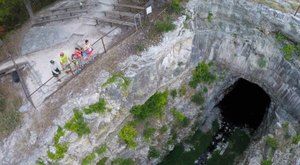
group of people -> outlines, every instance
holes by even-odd
[[[65,53],[64,52],[60,53],[59,61],[62,69],[64,71],[67,73],[73,72],[73,71],[78,74],[85,64],[86,64],[90,61],[92,56],[91,55],[93,51],[92,45],[90,44],[88,40],[85,40],[84,46],[81,48],[75,48],[75,51],[70,57]],[[51,60],[50,63],[52,73],[53,77],[56,77],[60,82],[59,74],[60,76],[61,72],[59,65],[53,60]],[[71,69],[71,65],[72,63],[75,67],[75,69],[73,70]]]

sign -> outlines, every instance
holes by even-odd
[[[148,6],[146,9],[146,14],[148,15],[152,13],[152,6]]]

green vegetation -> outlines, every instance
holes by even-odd
[[[261,58],[258,58],[256,62],[257,62],[257,65],[261,68],[267,67],[266,66],[266,61],[263,57],[259,57]]]
[[[283,33],[279,32],[278,31],[275,35],[275,37],[278,43],[279,42],[283,42],[287,40],[288,39]]]
[[[172,0],[170,4],[168,4],[168,12],[173,13],[179,14],[181,12],[182,8],[180,4],[180,1],[182,0]]]
[[[56,144],[55,145],[56,151],[57,152],[53,153],[49,151],[47,153],[48,157],[52,160],[59,160],[63,158],[65,153],[66,153],[68,149],[69,143],[63,143],[65,144],[58,143]]]
[[[179,96],[181,97],[185,95],[187,91],[187,89],[185,85],[182,85],[179,90]]]
[[[294,144],[298,144],[300,140],[300,135],[296,134],[298,135],[294,135],[292,139],[292,143]]]
[[[36,159],[36,165],[46,165],[42,159],[40,158],[39,157],[37,161]]]
[[[294,45],[290,44],[286,44],[282,49],[283,55],[284,53],[284,57],[287,61],[291,61],[292,57],[292,55],[295,49]]]
[[[99,161],[96,165],[105,165],[105,164],[108,159],[108,157],[105,157],[100,160]]]
[[[294,51],[298,58],[300,57],[300,44],[299,43],[295,46],[294,50],[296,51]]]
[[[242,154],[243,152],[248,146],[250,142],[250,138],[248,134],[246,134],[243,130],[237,129],[235,129],[235,131],[233,133],[229,138],[228,143],[229,141],[228,147],[223,154],[224,155],[220,155],[218,151],[215,151],[212,155],[212,157],[208,160],[207,165],[215,165],[219,164],[226,165],[230,165],[234,164],[234,160]]]
[[[87,124],[88,123],[85,123],[82,112],[78,111],[79,110],[74,110],[74,114],[73,118],[68,121],[65,125],[64,127],[68,130],[73,132],[77,133],[79,137],[81,137],[86,134],[89,134],[90,132],[90,130]]]
[[[274,150],[276,150],[278,146],[278,144],[277,140],[273,137],[268,136],[266,139],[266,145],[270,147]]]
[[[105,100],[103,98],[101,99],[96,103],[91,105],[87,108],[84,108],[83,110],[86,114],[97,113],[104,113],[106,108],[105,106],[106,106]]]
[[[125,90],[129,87],[131,80],[123,75],[125,74],[121,72],[116,73],[112,74],[112,76],[108,78],[106,82],[102,84],[102,87],[105,87],[116,82],[117,81],[118,81],[117,84],[120,85],[123,90]]]
[[[105,144],[100,147],[96,149],[91,153],[89,154],[83,159],[81,164],[84,165],[88,165],[92,163],[92,162],[96,157],[96,155],[100,156],[102,154],[107,150],[107,145]]]
[[[191,101],[196,104],[198,105],[202,105],[204,102],[205,101],[204,94],[202,91],[198,91],[195,95],[192,96]]]
[[[146,48],[145,44],[141,42],[138,42],[134,47],[135,51],[137,52],[141,52],[145,50]]]
[[[175,23],[174,25],[172,21],[169,17],[165,17],[165,18],[162,19],[164,20],[159,20],[155,22],[154,27],[154,31],[158,33],[168,32],[174,30],[175,28]]]
[[[127,144],[129,148],[135,148],[137,145],[135,141],[135,139],[137,135],[137,131],[132,125],[128,124],[122,128],[119,132],[118,135],[120,139],[124,140],[126,144]]]
[[[132,107],[130,111],[134,116],[136,119],[141,120],[145,120],[146,118],[155,117],[160,117],[164,114],[165,108],[166,103],[167,105],[167,101],[169,93],[167,90],[164,92],[157,92],[153,95],[142,105],[136,105]]]
[[[272,161],[270,160],[263,160],[261,163],[261,165],[272,165]]]
[[[285,121],[282,125],[284,132],[284,136],[286,139],[290,137],[289,134],[288,130],[289,126],[289,122]]]
[[[200,63],[199,63],[197,67],[192,71],[192,79],[189,83],[189,84],[192,88],[196,88],[199,83],[203,83],[210,84],[215,80],[216,80],[216,75],[214,75],[210,70],[210,66],[211,68],[212,64]]]
[[[130,158],[126,159],[122,158],[118,158],[114,159],[111,163],[113,165],[135,165],[134,161]]]
[[[172,108],[172,113],[175,119],[177,125],[178,123],[180,127],[187,127],[189,125],[190,121],[190,119],[186,117],[180,112],[175,109],[177,108]]]
[[[64,136],[64,132],[62,128],[59,126],[57,130],[57,132],[54,137],[54,144],[58,144],[59,143],[59,139],[63,136]]]
[[[0,27],[3,26],[9,30],[13,29],[14,28],[24,22],[29,18],[29,16],[26,9],[24,4],[23,1],[17,0],[0,0]]]
[[[168,131],[168,127],[165,125],[159,129],[160,134],[162,134]]]
[[[211,23],[212,22],[213,14],[210,12],[209,11],[207,18],[208,22]]]
[[[150,146],[150,148],[148,152],[148,159],[152,159],[152,158],[156,159],[154,158],[159,158],[160,157],[160,153],[159,150],[158,150],[154,147]]]
[[[178,90],[175,89],[171,90],[170,95],[171,95],[173,99],[177,96],[177,91]]]
[[[149,127],[150,128],[145,128],[143,132],[143,136],[146,142],[147,140],[148,142],[152,140],[151,139],[153,136],[156,130],[157,129],[153,128]]]
[[[89,154],[83,159],[81,164],[84,165],[90,165],[95,158],[96,158],[96,154],[93,152]]]

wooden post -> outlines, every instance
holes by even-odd
[[[300,5],[299,5],[294,15],[295,17],[298,12],[300,8]]]
[[[103,40],[103,36],[101,39],[104,50],[105,54],[106,52],[106,48]]]

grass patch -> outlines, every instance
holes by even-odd
[[[104,113],[106,109],[105,105],[106,106],[105,100],[102,98],[103,99],[98,99],[100,100],[96,103],[91,105],[87,108],[84,108],[83,110],[86,114],[97,113]]]
[[[108,78],[106,82],[102,84],[102,87],[105,87],[116,82],[117,82],[118,85],[124,90],[125,90],[129,87],[131,80],[123,75],[125,74],[121,72],[116,73],[112,74],[112,76]]]
[[[59,126],[57,130],[57,132],[54,137],[54,144],[58,144],[59,143],[59,139],[63,136],[64,136],[65,133],[61,127]]]
[[[106,157],[102,158],[102,159],[98,161],[96,165],[105,165],[108,159],[108,157]]]
[[[177,108],[172,108],[172,113],[174,118],[176,122],[176,125],[179,125],[181,127],[187,127],[189,125],[190,121],[190,119],[186,117],[180,112],[175,109]]]
[[[199,63],[196,68],[192,71],[192,79],[189,83],[189,84],[192,88],[196,88],[199,83],[204,83],[209,84],[213,83],[216,79],[216,75],[215,75],[210,71],[211,69],[212,64],[208,64],[201,62],[203,63]]]
[[[300,135],[296,134],[298,135],[294,135],[292,138],[292,143],[294,144],[298,144],[300,140]]]
[[[164,114],[166,103],[167,105],[167,101],[169,93],[167,90],[164,92],[157,92],[153,95],[142,105],[136,105],[131,108],[130,112],[133,114],[136,119],[141,120],[145,120],[146,118],[155,117],[160,117]]]
[[[209,11],[207,18],[207,20],[210,24],[212,22],[213,14],[210,12]]]
[[[56,144],[55,145],[56,152],[54,153],[53,153],[49,151],[47,153],[48,157],[52,160],[57,161],[55,160],[59,160],[63,158],[64,158],[64,156],[68,149],[69,145],[69,143],[63,143],[65,144],[58,143]]]
[[[46,165],[42,159],[40,158],[39,157],[37,161],[36,159],[36,165]]]
[[[176,26],[175,25],[169,17],[164,17],[163,20],[159,20],[155,22],[154,27],[154,31],[158,33],[168,32],[174,30]]]
[[[105,144],[100,147],[96,149],[91,153],[89,154],[83,159],[81,164],[84,165],[90,165],[92,162],[96,157],[96,155],[100,156],[102,154],[107,150],[107,145]]]
[[[111,163],[113,165],[135,165],[134,161],[130,158],[126,159],[122,158],[118,158],[114,159]]]
[[[134,46],[134,50],[139,53],[140,52],[144,51],[146,48],[145,44],[141,42],[139,42]]]
[[[169,13],[174,13],[179,14],[182,10],[182,6],[181,8],[180,1],[182,0],[170,0],[172,1],[168,4],[168,8],[167,8]]]
[[[270,160],[262,160],[261,165],[272,165],[272,161]]]
[[[278,32],[275,34],[276,41],[279,42],[283,42],[289,39],[283,34],[284,33]]]
[[[177,91],[178,90],[175,89],[171,90],[170,95],[171,95],[173,99],[177,96]]]
[[[294,45],[290,44],[285,44],[287,45],[283,46],[282,51],[284,55],[284,57],[287,61],[291,61],[292,57],[292,55],[295,49]]]
[[[167,132],[168,131],[168,127],[165,125],[159,129],[160,134],[163,134]]]
[[[256,62],[257,62],[257,65],[261,68],[265,68],[266,66],[266,61],[263,57],[259,57],[261,58],[258,58]]]
[[[179,96],[181,97],[185,95],[187,91],[187,89],[185,85],[182,85],[179,90]]]
[[[202,105],[204,102],[205,101],[204,94],[202,91],[199,91],[191,97],[191,101],[197,105]]]
[[[128,147],[131,148],[135,148],[137,145],[135,141],[135,139],[137,136],[137,130],[130,124],[128,124],[122,128],[119,132],[118,135],[120,139],[124,140]]]
[[[68,121],[65,125],[64,127],[68,130],[73,132],[77,133],[79,137],[81,137],[86,134],[89,134],[90,132],[90,130],[87,124],[84,120],[82,112],[78,111],[79,110],[74,110],[74,114],[73,118]]]
[[[156,129],[154,128],[148,127],[150,128],[145,128],[143,132],[143,136],[146,142],[147,140],[147,142],[151,141],[152,137],[153,137],[155,132],[156,132]]]
[[[158,151],[155,147],[151,146],[150,147],[150,148],[148,152],[148,159],[153,159],[161,157],[160,156],[160,154],[159,149]]]
[[[278,146],[278,144],[277,140],[273,137],[268,136],[266,139],[266,145],[270,147],[274,150],[276,150]]]

